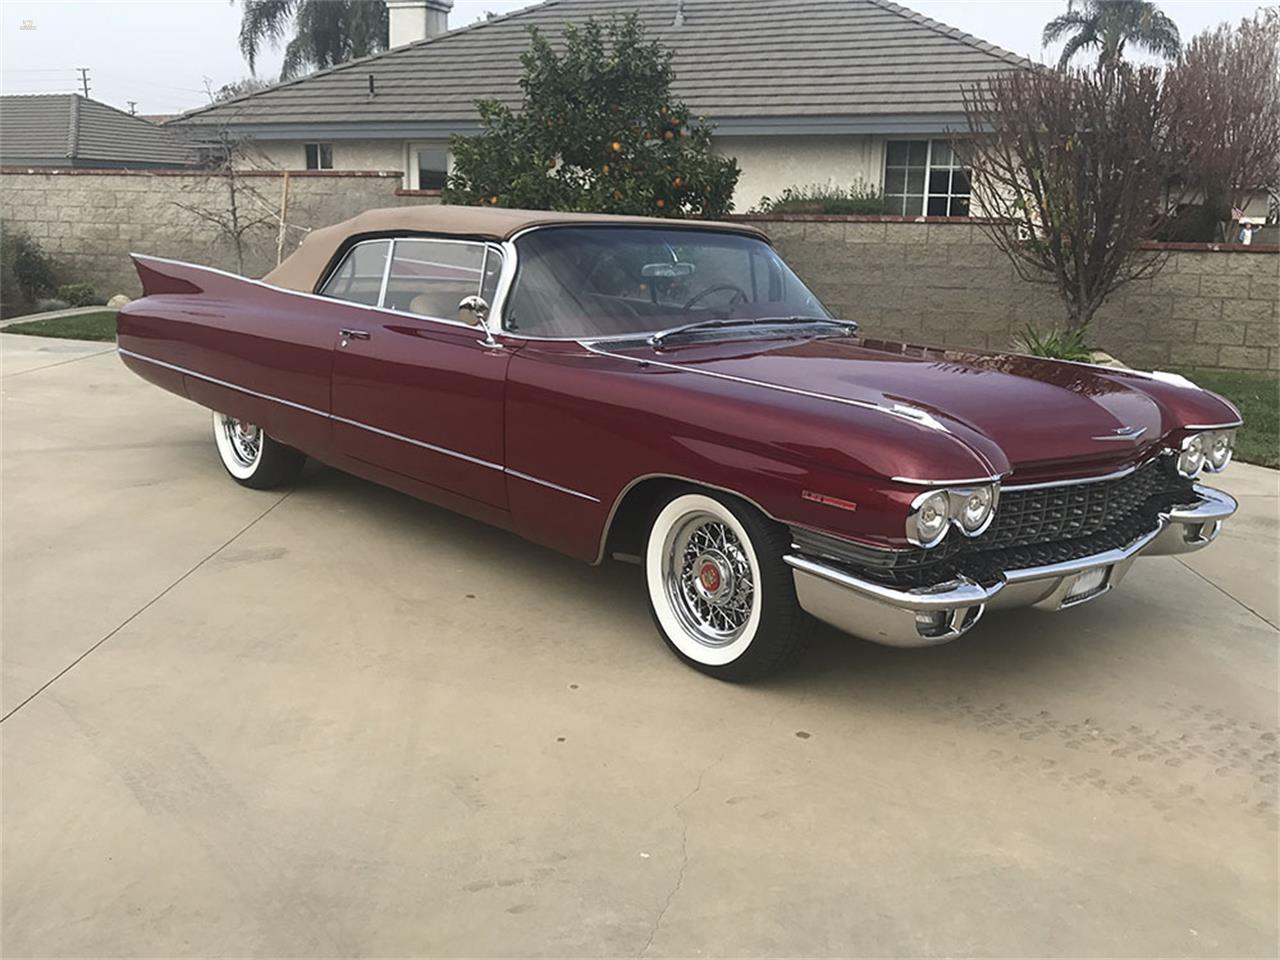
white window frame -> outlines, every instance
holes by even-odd
[[[952,201],[958,196],[965,196],[950,191],[950,183],[947,193],[935,193],[929,190],[934,169],[934,144],[943,140],[934,137],[918,138],[894,138],[885,140],[884,161],[881,166],[881,191],[884,196],[888,166],[888,151],[891,143],[918,143],[923,139],[926,144],[923,191],[921,212],[917,214],[904,213],[901,206],[896,210],[886,212],[890,214],[910,217],[921,216],[950,216],[967,217],[972,216],[972,189],[969,193],[969,214],[950,214]],[[944,214],[929,214],[929,200],[937,197],[946,197],[948,212]],[[952,152],[952,162],[947,165],[940,165],[935,169],[948,171],[969,170],[967,166],[955,162],[954,146]],[[908,196],[905,182],[902,197]]]
[[[304,152],[304,169],[311,170],[329,170],[334,169],[334,144],[330,142],[318,142],[304,142],[303,146]],[[307,152],[309,147],[316,147],[317,167],[310,167],[307,163]],[[328,148],[329,160],[328,166],[324,165],[324,149]]]
[[[410,190],[437,189],[429,187],[425,188],[420,185],[419,176],[419,166],[417,160],[417,153],[420,148],[442,149],[445,154],[445,177],[452,171],[453,159],[447,140],[420,140],[418,141],[405,141],[405,188]]]

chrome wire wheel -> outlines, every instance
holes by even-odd
[[[684,518],[669,531],[662,561],[662,576],[670,606],[684,628],[695,641],[711,647],[722,647],[740,638],[746,630],[751,619],[755,589],[755,579],[751,563],[739,537],[723,520],[709,513],[697,512]]]
[[[221,428],[226,437],[229,451],[239,465],[246,468],[251,468],[256,464],[262,453],[262,431],[258,426],[224,415],[221,418]]]
[[[752,649],[759,635],[765,604],[761,561],[758,553],[757,538],[725,502],[700,490],[675,495],[653,515],[643,557],[646,586],[654,619],[667,643],[682,657],[701,669],[734,671],[734,665]]]
[[[243,483],[251,482],[260,472],[270,441],[263,429],[258,425],[215,411],[213,417],[214,438],[219,455],[224,467],[232,477]]]

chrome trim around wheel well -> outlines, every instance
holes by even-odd
[[[629,493],[641,483],[652,480],[662,480],[677,483],[683,483],[704,489],[729,494],[748,503],[773,522],[785,525],[785,521],[780,520],[762,507],[758,502],[736,490],[693,478],[669,473],[651,473],[637,476],[627,483],[615,497],[603,524],[596,556],[590,563],[597,566],[604,561],[609,537],[619,508]]]

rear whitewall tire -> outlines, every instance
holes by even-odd
[[[674,493],[651,517],[643,563],[648,599],[655,624],[670,649],[684,662],[707,674],[726,680],[748,680],[774,673],[798,654],[804,620],[796,601],[791,571],[781,559],[790,541],[784,529],[738,498],[691,489]]]
[[[212,417],[215,444],[221,461],[230,476],[242,485],[256,489],[269,489],[289,484],[296,480],[305,462],[304,454],[273,439],[259,427],[214,410]]]

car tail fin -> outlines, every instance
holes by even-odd
[[[196,280],[196,275],[205,268],[190,264],[137,254],[130,254],[142,284],[144,296],[184,294],[197,294],[203,292],[203,288]]]

